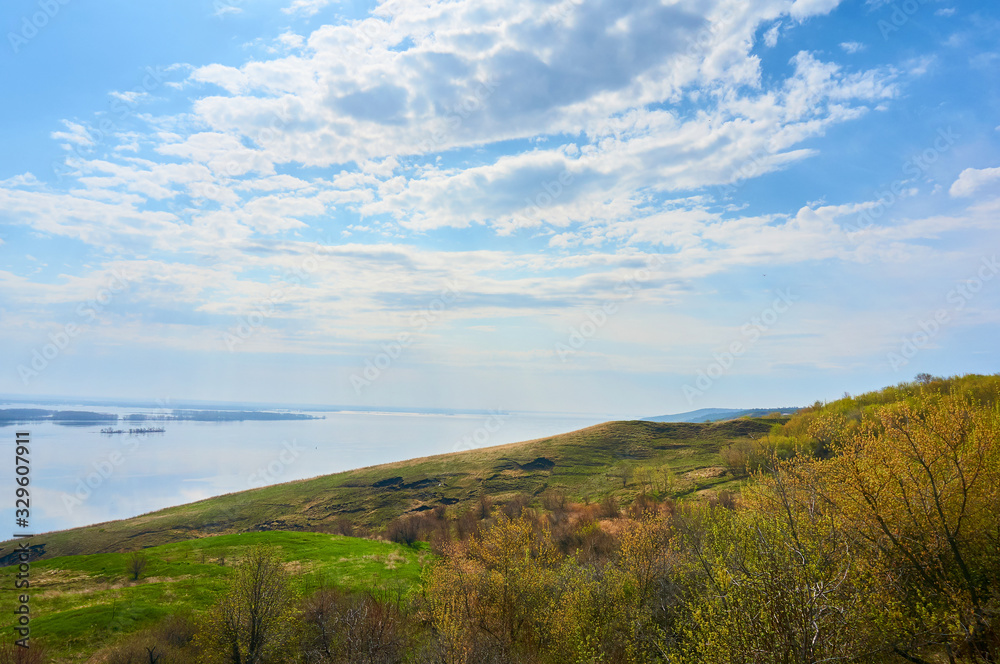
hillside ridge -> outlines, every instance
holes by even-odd
[[[768,432],[773,422],[764,420],[737,420],[708,424],[686,423],[659,423],[637,420],[602,423],[564,434],[488,447],[403,460],[226,494],[119,520],[37,535],[31,541],[43,557],[122,551],[219,534],[275,530],[350,532],[354,528],[378,532],[392,519],[438,507],[460,510],[474,503],[482,493],[499,500],[520,493],[532,498],[553,490],[577,499],[594,500],[612,492],[628,502],[636,494],[651,487],[650,479],[629,479],[635,472],[676,476],[675,494],[696,493],[733,481],[732,477],[716,470],[713,477],[692,476],[720,465],[719,450],[729,442]],[[16,543],[0,543],[0,565],[7,561]]]

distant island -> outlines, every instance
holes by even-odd
[[[167,419],[195,421],[236,421],[259,420],[302,420],[325,419],[325,417],[299,413],[264,411],[235,411],[213,410],[174,410],[172,415]]]
[[[102,434],[128,434],[133,435],[138,434],[161,433],[165,433],[165,428],[161,427],[130,428],[126,430],[120,429],[114,429],[110,427],[100,429]]]
[[[7,423],[33,421],[49,421],[61,423],[73,423],[80,424],[96,422],[112,422],[118,420],[118,414],[83,411],[29,409],[0,409],[0,423]]]
[[[152,414],[136,413],[127,415],[121,418],[116,413],[102,413],[85,411],[52,410],[25,408],[19,409],[0,409],[0,425],[18,422],[51,422],[68,425],[81,425],[93,423],[116,422],[120,419],[129,422],[198,421],[230,422],[241,421],[261,421],[325,419],[325,417],[298,413],[266,411],[185,410],[174,410],[168,414]]]

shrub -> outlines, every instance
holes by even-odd
[[[420,539],[422,528],[422,520],[419,516],[412,515],[408,516],[402,516],[395,519],[388,524],[386,534],[389,540],[399,544],[411,546]]]

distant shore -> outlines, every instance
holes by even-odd
[[[324,417],[298,413],[266,411],[185,410],[174,410],[168,414],[154,414],[134,413],[121,417],[117,414],[86,411],[52,410],[28,408],[19,409],[0,409],[0,424],[11,424],[17,422],[51,422],[63,424],[82,424],[116,422],[120,420],[131,422],[196,421],[232,422],[239,421],[305,420],[324,419]]]

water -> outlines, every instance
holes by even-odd
[[[309,412],[326,419],[308,420],[223,422],[166,421],[132,423],[119,421],[113,428],[164,426],[166,432],[136,435],[99,433],[108,423],[69,426],[48,422],[36,422],[0,427],[0,439],[12,453],[16,431],[31,431],[31,497],[30,532],[39,533],[128,517],[221,494],[399,460],[521,441],[571,431],[607,420],[597,416],[534,413],[442,414],[359,412]],[[82,410],[125,414],[158,411],[119,407],[9,404],[0,407]],[[0,469],[8,478],[10,502],[3,506],[3,520],[15,533],[13,504],[14,462],[11,454]],[[7,526],[0,531],[0,540],[7,537]]]

